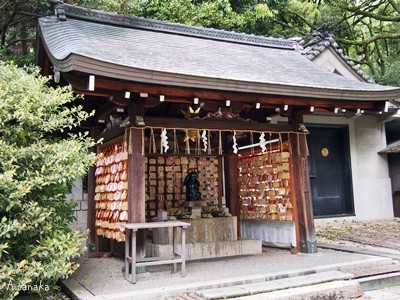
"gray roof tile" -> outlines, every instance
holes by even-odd
[[[55,16],[48,16],[39,19],[39,28],[42,39],[55,67],[62,71],[81,70],[84,62],[87,69],[96,74],[97,65],[104,64],[114,66],[107,76],[130,79],[129,75],[140,70],[146,71],[149,77],[160,76],[175,76],[180,83],[195,87],[203,87],[196,83],[206,79],[218,88],[231,88],[238,90],[298,96],[318,96],[323,89],[329,91],[329,97],[340,99],[344,97],[357,100],[367,99],[358,95],[360,91],[376,93],[372,100],[380,99],[385,96],[377,93],[395,91],[391,96],[400,94],[397,88],[375,85],[348,79],[321,69],[295,49],[292,41],[276,40],[262,37],[251,39],[252,36],[234,33],[227,34],[223,31],[196,27],[195,33],[182,29],[190,26],[157,21],[146,20],[146,26],[127,22],[129,18],[111,14],[101,13],[104,18],[95,18],[99,13],[93,12],[82,19],[75,14],[69,15],[67,10],[67,21],[61,21]],[[111,16],[113,21],[108,23],[104,15]],[[169,25],[166,30],[160,28],[160,23]],[[117,69],[125,70],[122,76]],[[237,36],[245,37],[236,41]],[[179,30],[173,31],[175,25]],[[153,21],[156,28],[152,29]],[[128,25],[122,26],[125,21]]]
[[[374,83],[373,79],[362,71],[359,66],[356,68],[354,63],[348,56],[343,54],[345,52],[340,48],[338,44],[335,40],[333,35],[328,31],[324,30],[325,28],[320,29],[322,30],[318,30],[312,33],[312,38],[309,42],[303,39],[299,42],[304,46],[303,52],[306,57],[311,60],[315,59],[319,55],[326,49],[331,46],[334,51],[338,53],[338,54],[343,60],[346,63],[359,75],[367,82]]]

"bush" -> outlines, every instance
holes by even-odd
[[[68,88],[53,88],[49,86],[48,79],[39,75],[36,69],[21,69],[12,64],[0,62],[0,299],[12,299],[22,291],[30,289],[37,293],[42,293],[52,288],[59,279],[69,277],[78,266],[71,260],[81,254],[80,246],[84,236],[70,228],[70,223],[73,219],[73,209],[64,199],[75,179],[84,175],[95,160],[95,155],[86,150],[94,145],[93,140],[75,130],[76,134],[66,133],[76,128],[78,124],[90,116],[79,107],[70,105],[76,98]]]

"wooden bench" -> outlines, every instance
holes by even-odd
[[[186,265],[185,267],[186,259],[186,228],[192,224],[179,221],[164,221],[162,222],[132,223],[123,224],[119,225],[124,228],[126,233],[125,246],[125,278],[132,283],[136,283],[136,268],[138,267],[167,264],[173,264],[173,272],[177,273],[177,264],[181,262],[181,276],[185,278],[186,272]],[[140,259],[136,257],[136,234],[138,230],[154,229],[157,228],[173,228],[172,257],[152,257]],[[181,227],[181,253],[176,253],[177,243],[177,228]],[[130,268],[132,272],[129,272]]]

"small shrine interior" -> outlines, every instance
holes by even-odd
[[[76,100],[88,111],[95,110],[95,116],[80,126],[85,130],[89,130],[94,138],[103,140],[96,150],[99,156],[96,166],[89,175],[89,199],[95,199],[89,203],[89,226],[92,240],[99,246],[99,237],[118,242],[126,239],[119,227],[119,223],[152,221],[160,212],[164,212],[164,219],[186,219],[235,216],[240,220],[267,220],[293,223],[292,252],[316,252],[312,208],[308,177],[306,129],[303,123],[303,115],[312,113],[331,114],[340,106],[340,113],[352,111],[355,107],[368,111],[382,110],[380,102],[345,101],[330,99],[316,99],[213,90],[208,90],[152,84],[145,84],[71,72],[62,74],[62,80],[71,85],[76,94],[85,94],[84,100]],[[197,173],[201,198],[200,210],[195,210],[187,199],[185,179],[192,170]],[[237,227],[238,237],[242,235],[239,221]]]
[[[307,128],[303,117],[308,114],[347,117],[361,114],[378,116],[386,111],[385,101],[398,98],[400,90],[350,80],[322,69],[303,56],[297,44],[289,40],[269,38],[134,17],[122,16],[51,0],[53,15],[39,18],[36,61],[44,76],[52,76],[53,85],[70,86],[74,93],[84,95],[74,103],[95,114],[80,125],[79,130],[88,131],[92,137],[100,142],[94,151],[99,155],[96,164],[88,173],[88,214],[89,242],[100,252],[104,241],[109,242],[110,251],[114,253],[114,246],[126,238],[120,223],[141,223],[156,220],[182,219],[193,224],[188,229],[188,238],[191,242],[229,240],[245,238],[288,244],[292,252],[317,253],[308,166]],[[137,247],[139,255],[146,253],[145,236],[138,237]],[[160,233],[156,244],[167,243],[166,235]]]

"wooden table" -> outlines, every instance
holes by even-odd
[[[136,283],[136,267],[146,266],[168,264],[173,264],[173,272],[177,273],[177,264],[181,262],[181,275],[183,278],[186,274],[185,261],[186,263],[186,228],[192,224],[179,221],[165,221],[161,222],[133,223],[121,224],[120,226],[124,227],[126,235],[125,244],[125,278],[132,283]],[[139,230],[154,229],[157,228],[173,228],[173,242],[172,257],[152,257],[140,259],[136,257],[136,232]],[[177,235],[176,232],[179,227],[181,228],[181,243],[182,241],[181,253],[176,253],[177,243],[176,239]],[[131,268],[131,272],[129,272],[130,266]]]

